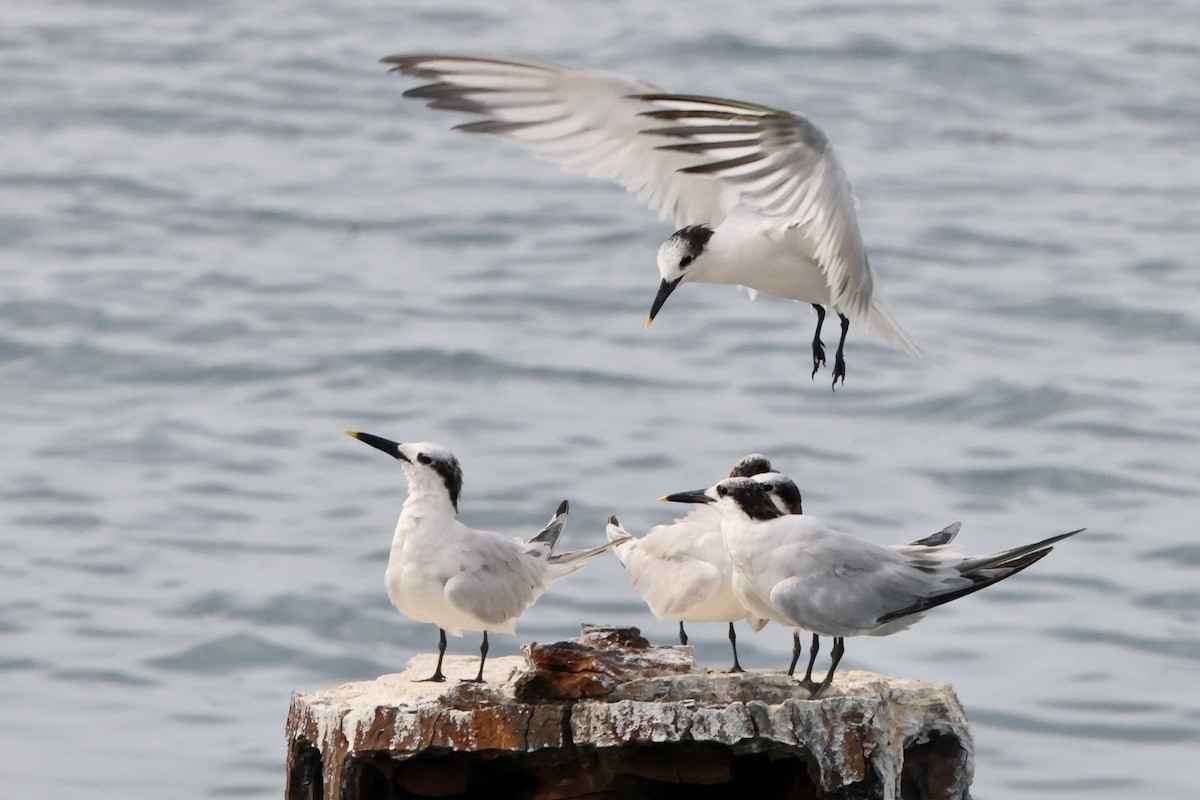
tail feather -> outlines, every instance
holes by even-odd
[[[991,554],[973,557],[965,559],[957,565],[957,570],[965,576],[970,577],[971,573],[984,569],[997,567],[1032,552],[1046,549],[1056,543],[1081,532],[1086,529],[1078,529],[1073,531],[1048,538],[1038,542],[1021,546]]]
[[[552,554],[548,559],[548,563],[559,565],[568,564],[590,558],[614,547],[624,542],[626,540],[620,540],[616,541],[610,541],[594,547],[566,552],[559,554]]]
[[[528,540],[528,544],[544,545],[548,550],[552,551],[565,526],[569,510],[568,500],[562,500],[550,522],[535,536]]]
[[[876,285],[871,304],[865,316],[865,325],[869,332],[896,348],[904,351],[917,358],[927,358],[926,354],[892,316],[879,294],[878,286]]]
[[[992,585],[1025,569],[1050,553],[1053,548],[1048,547],[999,564],[997,564],[963,575],[973,581],[971,585],[938,595],[925,598],[905,608],[883,615],[876,621],[881,625],[906,617],[924,612],[930,609],[975,592]]]
[[[954,540],[961,528],[961,522],[955,522],[950,525],[935,533],[921,539],[916,540],[905,546],[906,548],[917,547],[934,547],[948,544]]]
[[[634,542],[636,538],[622,527],[618,519],[614,516],[610,516],[606,529],[606,535],[613,549],[614,554],[623,565],[625,562],[622,553],[622,545]]]

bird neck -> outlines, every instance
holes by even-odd
[[[393,551],[403,548],[406,542],[425,537],[434,536],[456,522],[456,512],[443,488],[418,485],[411,485],[400,514],[392,544]]]
[[[742,514],[727,514],[722,514],[721,525],[721,531],[727,553],[733,563],[739,565],[745,562],[741,551],[753,536],[751,529],[754,524],[749,518]]]

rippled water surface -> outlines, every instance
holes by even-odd
[[[58,3],[10,7],[0,38],[0,387],[6,456],[0,470],[0,673],[5,691],[0,760],[6,797],[279,797],[288,694],[397,670],[437,634],[394,613],[382,589],[382,569],[404,482],[394,463],[340,434],[345,427],[450,446],[465,465],[464,518],[477,525],[532,534],[563,496],[572,500],[569,547],[597,542],[611,512],[639,531],[673,515],[657,496],[708,484],[744,452],[765,451],[803,486],[806,510],[882,544],[911,539],[959,519],[969,548],[986,551],[1085,525],[1090,530],[1017,579],[939,611],[902,636],[850,640],[846,666],[955,684],[975,727],[978,798],[1185,797],[1197,789],[1192,762],[1200,745],[1200,536],[1196,527],[1200,448],[1200,279],[1194,266],[1200,207],[1200,33],[1193,3],[804,3],[528,2],[507,13],[496,3]],[[392,52],[436,48],[517,54],[636,74],[676,90],[742,97],[805,112],[834,140],[859,194],[864,235],[896,316],[936,359],[920,362],[851,334],[846,385],[835,394],[805,368],[812,317],[798,305],[765,297],[751,304],[730,287],[689,286],[677,293],[648,333],[641,326],[657,283],[653,253],[669,230],[618,189],[559,172],[493,140],[447,133],[454,120],[399,97],[408,84],[375,63]],[[527,615],[518,638],[495,636],[493,654],[574,634],[580,621],[630,622],[669,642],[674,628],[652,619],[608,557],[553,590]],[[786,632],[743,636],[745,660],[763,668],[785,664]],[[701,660],[724,667],[727,646],[720,626],[692,626]],[[453,652],[474,652],[475,638],[452,641]]]

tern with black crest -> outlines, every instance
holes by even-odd
[[[1023,570],[1050,553],[1054,544],[1082,531],[1077,530],[993,554],[966,557],[951,541],[958,529],[954,525],[926,540],[945,544],[918,543],[892,548],[879,546],[831,528],[810,515],[783,515],[756,480],[730,477],[707,489],[668,495],[664,500],[713,505],[721,515],[722,531],[733,568],[732,590],[751,613],[778,623],[834,638],[831,667],[824,680],[811,691],[814,698],[829,687],[844,650],[844,637],[862,635],[886,636],[909,627],[930,609],[985,588]]]
[[[447,643],[446,634],[461,636],[463,630],[483,632],[479,670],[473,682],[482,682],[488,647],[488,632],[515,633],[515,623],[552,583],[579,569],[587,559],[611,547],[611,542],[591,549],[556,554],[553,550],[567,520],[568,504],[564,499],[545,528],[527,541],[469,527],[457,519],[458,502],[464,480],[456,456],[441,446],[427,442],[401,444],[369,433],[345,431],[349,435],[399,460],[410,485],[393,537],[385,578],[388,597],[400,612],[413,620],[435,624],[439,629],[438,667],[428,681],[445,681],[442,666]]]
[[[922,351],[887,311],[858,226],[855,199],[845,171],[824,133],[806,117],[766,106],[706,96],[670,93],[648,82],[607,73],[526,60],[450,53],[397,54],[381,60],[398,72],[432,82],[404,92],[434,108],[475,114],[482,119],[455,126],[461,131],[497,135],[567,170],[617,182],[679,228],[658,249],[657,264],[661,280],[649,313],[647,328],[680,283],[738,284],[750,290],[811,304],[818,316],[812,344],[813,375],[827,361],[820,332],[828,309],[839,315],[840,335],[832,370],[834,386],[845,378],[844,344],[851,321],[893,346],[920,357]]]

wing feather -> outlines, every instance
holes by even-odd
[[[460,124],[458,130],[499,136],[566,170],[613,181],[635,194],[663,217],[672,217],[680,227],[697,223],[718,224],[724,217],[720,203],[721,183],[680,170],[699,164],[706,156],[689,152],[657,149],[670,139],[654,134],[643,135],[649,124],[642,112],[655,110],[654,105],[636,96],[660,91],[650,83],[611,74],[531,61],[458,54],[427,53],[390,56],[381,60],[395,71],[433,82],[404,92],[405,96],[426,101],[431,108],[476,114],[485,119]]]

